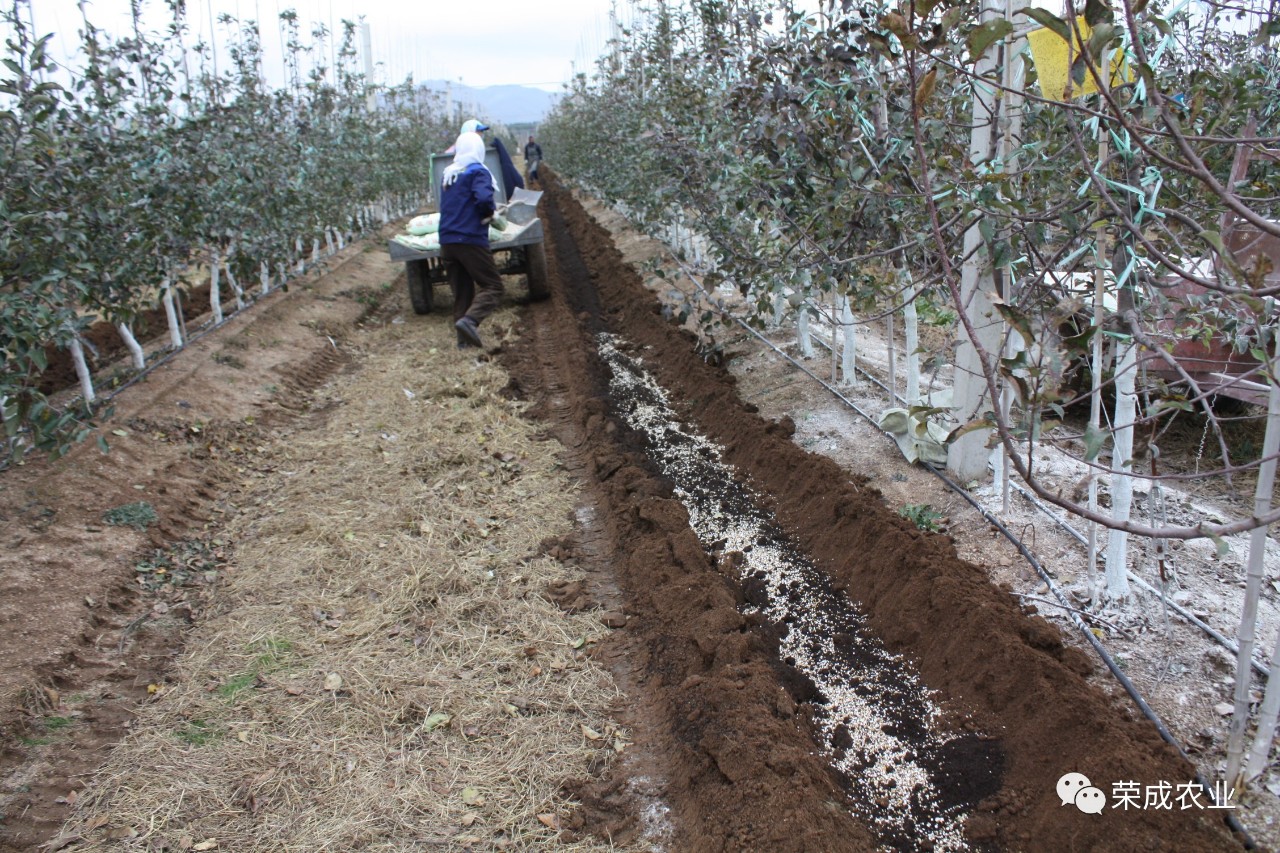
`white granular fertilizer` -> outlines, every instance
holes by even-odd
[[[964,826],[971,803],[956,803],[938,788],[936,768],[946,762],[944,746],[954,737],[938,733],[943,715],[903,658],[889,653],[868,631],[854,603],[832,589],[825,575],[794,547],[723,458],[723,449],[683,425],[669,406],[665,392],[643,368],[641,360],[624,353],[616,336],[600,335],[600,354],[611,370],[610,392],[624,421],[648,440],[652,460],[675,485],[675,493],[688,511],[694,531],[707,549],[733,555],[751,605],[747,608],[780,629],[779,656],[811,681],[819,696],[812,700],[825,754],[850,786],[854,814],[869,823],[887,846],[900,849],[965,850]]]

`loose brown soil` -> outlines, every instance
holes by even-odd
[[[595,337],[605,331],[620,336],[664,389],[681,421],[716,443],[786,539],[819,570],[834,593],[860,603],[868,628],[932,691],[948,725],[984,746],[952,762],[958,802],[970,796],[967,841],[978,850],[1230,850],[1240,845],[1211,811],[1118,811],[1091,816],[1061,805],[1053,790],[1059,776],[1075,770],[1095,780],[1182,783],[1195,772],[1150,727],[1088,680],[1094,663],[990,582],[986,568],[962,561],[948,537],[923,533],[889,509],[874,486],[792,442],[793,422],[768,420],[740,398],[733,376],[703,360],[689,335],[668,324],[635,269],[624,263],[610,235],[548,174],[543,177],[553,298],[527,307],[521,337],[496,352],[511,378],[508,388],[564,447],[564,464],[582,488],[576,534],[544,543],[545,552],[586,569],[586,581],[551,585],[543,593],[569,612],[594,611],[612,631],[591,655],[611,669],[624,695],[613,712],[633,743],[564,784],[580,805],[574,815],[554,820],[566,845],[679,851],[930,849],[920,838],[886,836],[873,828],[876,803],[854,802],[855,781],[835,771],[817,736],[818,702],[811,683],[778,654],[780,630],[750,609],[758,592],[738,582],[735,556],[700,543],[671,480],[661,475],[650,445],[623,423]],[[373,296],[398,273],[375,246],[348,248],[339,268],[277,297],[200,344],[118,399],[111,456],[84,447],[58,463],[34,462],[0,476],[0,626],[0,851],[30,850],[56,836],[93,774],[182,649],[190,623],[227,604],[217,578],[228,558],[221,520],[235,491],[282,474],[257,449],[282,440],[314,400],[311,391],[361,353],[345,345]],[[191,570],[181,583],[140,584],[137,567],[156,548],[187,555]],[[141,499],[153,503],[161,521],[144,533],[103,523],[103,512]],[[502,842],[437,840],[442,849],[497,849]],[[413,838],[391,838],[379,849],[413,849]],[[182,767],[154,768],[180,787]]]
[[[1064,646],[1056,629],[1021,612],[976,566],[960,561],[946,537],[924,534],[886,507],[876,491],[790,441],[789,429],[764,421],[737,397],[731,376],[704,363],[689,339],[664,320],[636,271],[624,265],[607,232],[587,217],[571,196],[547,180],[561,294],[563,338],[543,347],[530,335],[535,352],[574,353],[578,370],[596,378],[571,413],[593,447],[623,432],[611,419],[590,334],[607,328],[625,336],[639,351],[684,418],[726,449],[726,457],[759,493],[770,497],[778,521],[841,589],[864,604],[871,625],[890,647],[914,662],[927,685],[958,713],[967,713],[998,739],[1005,761],[1001,791],[981,803],[970,825],[970,839],[1000,848],[1213,849],[1232,846],[1232,838],[1212,812],[1130,812],[1091,816],[1063,807],[1050,793],[1059,775],[1075,769],[1095,779],[1190,780],[1194,772],[1152,729],[1084,680],[1093,664],[1079,652]],[[696,821],[676,820],[682,849],[867,849],[874,839],[848,824],[848,815],[812,807],[815,802],[831,802],[840,781],[782,732],[809,737],[802,702],[796,716],[776,697],[784,678],[766,679],[762,670],[778,670],[766,639],[743,629],[735,594],[688,530],[684,512],[620,437],[613,453],[597,453],[595,468],[608,502],[607,518],[620,527],[620,582],[635,619],[633,633],[648,655],[628,655],[659,714],[636,727],[668,741],[655,749],[674,753],[667,765],[688,768],[673,780],[675,810],[687,793],[702,802]],[[792,743],[795,751],[779,762],[772,757]],[[621,778],[600,795],[626,787]],[[777,828],[807,826],[807,835]],[[529,394],[536,380],[527,377],[521,384]],[[657,619],[656,635],[641,631]],[[702,637],[709,624],[720,630]]]

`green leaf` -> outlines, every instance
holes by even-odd
[[[1222,239],[1220,233],[1216,231],[1205,230],[1200,232],[1198,236],[1213,248],[1218,254],[1226,254],[1226,249]]]
[[[916,16],[921,19],[926,19],[929,15],[939,4],[942,0],[917,0],[915,8]]]
[[[429,732],[439,727],[448,725],[451,721],[451,717],[448,713],[438,712],[427,717],[423,724],[423,728]]]
[[[990,430],[995,428],[994,420],[989,416],[972,420],[958,427],[948,434],[945,443],[950,444],[962,436],[975,431],[982,430]]]
[[[989,21],[974,28],[968,35],[967,42],[971,61],[977,61],[991,45],[1013,32],[1014,28],[1012,23],[1005,19],[1001,18]]]
[[[1018,13],[1026,15],[1058,35],[1065,41],[1071,42],[1071,26],[1064,20],[1044,9],[1028,7],[1018,10]]]
[[[1028,347],[1034,346],[1035,337],[1030,319],[1021,311],[1002,302],[994,304],[997,310],[1005,320],[1022,336]]]
[[[1092,461],[1096,459],[1106,441],[1108,434],[1093,424],[1089,424],[1087,427],[1083,436],[1086,452],[1084,457],[1086,461]]]
[[[1097,63],[1101,62],[1103,53],[1106,47],[1118,34],[1118,28],[1112,24],[1104,23],[1096,26],[1091,34],[1086,47],[1089,54]]]
[[[1088,65],[1082,53],[1074,58],[1070,70],[1070,76],[1073,83],[1077,86],[1083,85],[1088,75]]]
[[[1091,27],[1095,27],[1100,23],[1113,21],[1114,16],[1113,12],[1107,3],[1102,0],[1086,0],[1084,12],[1085,21]]]

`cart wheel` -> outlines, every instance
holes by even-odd
[[[433,306],[433,284],[430,278],[428,261],[424,260],[406,261],[406,270],[409,294],[414,313],[418,315],[425,315],[431,313]]]
[[[536,243],[527,246],[526,251],[528,293],[531,300],[543,300],[549,297],[549,279],[545,247],[543,243]]]

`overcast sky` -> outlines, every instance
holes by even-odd
[[[502,84],[523,84],[558,92],[576,69],[589,71],[608,39],[610,0],[288,0],[187,0],[188,22],[193,35],[220,44],[226,41],[224,26],[215,22],[221,13],[260,21],[268,80],[277,84],[284,78],[281,64],[282,40],[275,23],[281,10],[296,9],[305,35],[316,22],[339,32],[343,18],[356,20],[362,15],[370,25],[376,69],[374,79],[395,85],[411,72],[416,80],[447,79],[478,87]],[[34,0],[31,9],[39,33],[56,33],[52,49],[59,56],[69,56],[76,50],[81,19],[76,0]],[[130,32],[129,0],[88,0],[88,16],[97,28],[121,35]],[[166,5],[160,0],[144,0],[149,27],[160,31],[167,21]]]

